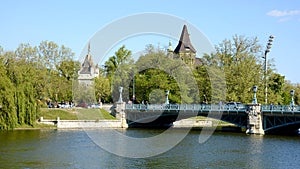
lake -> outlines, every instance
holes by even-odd
[[[111,129],[87,130],[28,130],[0,131],[0,168],[132,168],[165,168],[234,168],[299,168],[300,162],[300,136],[296,135],[292,136],[266,135],[262,136],[254,135],[247,135],[243,133],[217,132],[210,136],[206,142],[199,144],[199,138],[200,130],[193,130],[189,132],[179,144],[167,151],[152,157],[144,158],[134,158],[122,157],[108,152],[96,144],[95,140],[91,139],[90,132],[94,132],[100,137],[105,136],[106,145],[123,149],[129,153],[142,151],[148,147],[141,148],[128,147],[128,143],[119,141],[104,134]],[[128,129],[126,130],[116,130],[117,132],[137,139],[142,138],[146,138],[160,134],[164,131],[161,129]],[[172,135],[182,135],[182,130],[178,129],[173,131]],[[125,148],[119,145],[124,145],[128,148]]]

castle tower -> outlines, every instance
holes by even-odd
[[[88,86],[92,85],[93,81],[93,78],[97,77],[99,74],[99,69],[98,64],[94,65],[91,54],[90,53],[90,42],[88,45],[88,52],[82,64],[81,63],[81,68],[78,73],[78,80],[80,84],[86,84],[84,85]]]
[[[196,51],[191,42],[189,36],[189,35],[186,24],[185,26],[184,24],[180,39],[177,46],[174,51],[174,58],[180,58],[187,64],[191,66],[195,64],[196,58]]]

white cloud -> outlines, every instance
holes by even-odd
[[[277,21],[280,22],[286,22],[292,19],[289,17],[283,17],[285,18],[281,18]]]
[[[300,10],[286,10],[282,11],[278,10],[271,10],[273,11],[269,11],[267,14],[267,15],[277,17],[289,16],[300,15]]]

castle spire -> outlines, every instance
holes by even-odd
[[[189,36],[188,29],[187,31],[187,27],[188,26],[184,25],[182,31],[180,39],[178,44],[174,51],[174,53],[178,54],[179,53],[183,53],[188,51],[189,52],[196,53],[196,51],[192,44],[191,43]]]
[[[88,56],[90,53],[90,43],[89,41],[88,48]]]

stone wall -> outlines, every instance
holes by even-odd
[[[60,120],[59,118],[55,120],[46,120],[42,118],[39,121],[39,123],[57,126],[58,129],[70,129],[89,128],[121,128],[122,126],[121,120]]]
[[[213,126],[213,122],[210,120],[204,120],[188,119],[184,119],[177,121],[173,122],[173,127],[176,128],[181,128],[198,127],[211,127]]]

